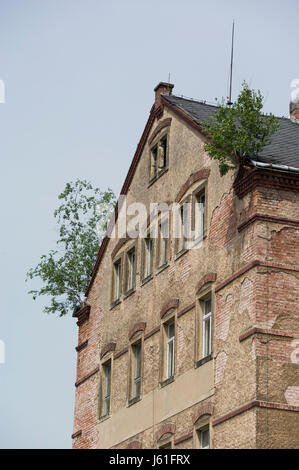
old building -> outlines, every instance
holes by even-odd
[[[205,140],[200,125],[216,108],[207,104],[174,96],[172,84],[160,83],[155,89],[155,101],[120,194],[126,195],[126,208],[136,202],[144,204],[149,215],[152,203],[167,203],[169,208],[176,204],[178,221],[183,212],[179,209],[189,202],[187,216],[195,233],[193,245],[183,237],[172,236],[175,214],[169,211],[168,238],[162,235],[166,212],[160,211],[153,217],[148,217],[144,228],[145,236],[136,238],[128,236],[113,238],[106,236],[102,243],[87,291],[86,304],[76,313],[79,330],[73,448],[299,448],[299,341],[298,280],[299,258],[298,226],[299,172],[299,102],[291,105],[292,119],[279,118],[280,127],[261,154],[248,160],[247,164],[221,178],[217,163],[209,158],[203,148]],[[116,214],[117,221],[125,209],[119,202]],[[158,233],[153,237],[150,228],[155,221]]]

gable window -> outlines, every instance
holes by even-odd
[[[109,415],[110,413],[110,407],[111,387],[111,360],[110,360],[103,365],[103,381],[104,379],[103,388],[103,414],[102,412],[103,417]]]
[[[166,333],[166,379],[168,379],[174,376],[175,360],[175,323],[173,319],[172,321],[165,325]]]
[[[151,148],[150,153],[150,182],[151,182],[158,178],[162,174],[164,173],[167,168],[168,164],[168,135],[166,134]]]
[[[139,342],[133,345],[132,348],[132,357],[133,355],[132,370],[133,374],[132,379],[132,398],[139,398],[141,394],[141,359],[142,355],[141,342],[140,340]]]
[[[135,247],[134,247],[127,252],[126,259],[127,266],[126,267],[126,275],[127,273],[126,280],[126,285],[125,287],[126,293],[132,292],[133,291],[135,287],[136,267],[136,258]]]
[[[210,355],[212,351],[212,317],[211,300],[211,296],[203,301],[203,305],[202,328],[202,332],[203,338],[202,336],[203,352],[203,357],[206,357]]]
[[[112,291],[112,303],[117,302],[120,300],[121,292],[121,259],[120,259],[113,263],[113,272]]]

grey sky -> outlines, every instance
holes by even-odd
[[[0,0],[0,77],[6,84],[6,103],[0,105],[1,199],[1,284],[0,337],[6,344],[6,363],[0,366],[0,447],[43,448],[70,447],[72,429],[77,331],[74,319],[70,317],[59,319],[41,314],[42,301],[33,302],[26,292],[31,286],[24,284],[25,272],[38,263],[40,255],[54,247],[56,235],[53,213],[57,205],[57,196],[67,181],[84,177],[105,190],[109,185],[118,194],[153,102],[153,88],[160,81],[167,81],[170,72],[175,94],[213,101],[215,97],[226,96],[229,64],[231,21],[236,18],[236,32],[234,82],[235,97],[244,78],[253,88],[260,88],[266,97],[265,111],[288,116],[291,80],[299,77],[298,58],[298,28],[299,4],[297,0],[205,1],[175,1],[25,0]]]

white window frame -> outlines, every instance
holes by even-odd
[[[203,349],[202,347],[203,358],[209,356],[212,352],[212,302],[211,297],[206,298],[208,299],[203,300],[203,304],[202,325],[202,339]],[[207,346],[206,341],[206,336],[207,322],[209,325],[209,343]],[[207,311],[207,307],[206,307],[209,302],[210,306],[209,311]]]
[[[199,439],[200,449],[210,449],[210,432],[209,427],[202,429],[198,431],[199,435]],[[203,443],[203,434],[207,432],[208,434],[208,445],[204,446]]]
[[[153,274],[153,239],[149,237],[145,239],[145,256],[144,263],[145,265],[144,270],[144,278],[146,278]]]
[[[195,195],[195,203],[194,208],[195,212],[194,217],[194,221],[195,239],[201,239],[204,237],[205,227],[205,213],[206,209],[205,205],[206,203],[206,199],[205,190],[201,191]],[[204,200],[204,202],[201,201]]]
[[[131,291],[135,286],[135,267],[136,257],[135,248],[134,248],[128,252],[128,280],[127,291]]]
[[[166,379],[168,379],[174,376],[175,366],[175,322],[174,320],[166,324]],[[172,325],[173,327],[173,336],[169,337],[169,330]],[[171,349],[172,351],[172,362],[171,359]]]
[[[142,362],[141,364],[142,358],[142,345],[141,341],[132,345],[133,353],[133,383],[132,398],[136,398],[140,397],[141,393],[141,374]],[[138,361],[139,363],[139,367],[140,371],[138,376]],[[137,394],[138,383],[139,385],[139,393]],[[139,351],[139,359],[138,356],[137,351]]]
[[[108,416],[110,413],[111,397],[111,387],[112,369],[112,365],[111,360],[110,360],[103,364],[104,374],[103,395],[103,417]]]

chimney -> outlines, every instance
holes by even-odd
[[[161,94],[171,95],[172,94],[172,90],[174,86],[173,84],[168,83],[164,82],[160,82],[154,89],[155,93],[155,109],[157,109],[161,104]]]
[[[290,117],[291,121],[299,123],[299,98],[296,98],[290,102]]]

